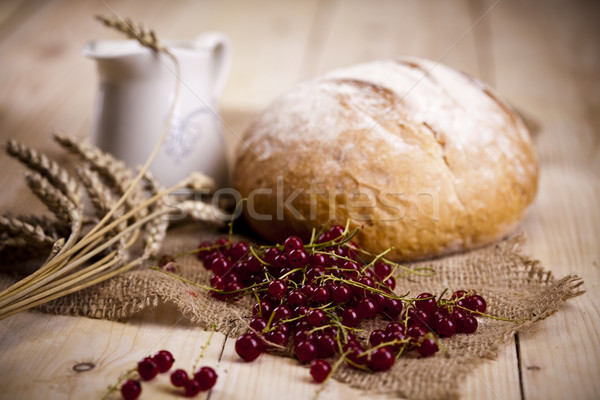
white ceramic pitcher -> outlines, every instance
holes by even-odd
[[[217,111],[217,102],[226,81],[230,64],[230,44],[226,37],[219,33],[207,33],[190,42],[173,41],[164,43],[179,60],[181,74],[177,78],[174,64],[171,58],[161,53],[157,54],[142,46],[136,40],[102,40],[90,42],[84,47],[83,54],[97,61],[100,83],[91,142],[133,167],[144,164],[158,140],[166,121],[174,95],[175,79],[181,79],[181,88],[174,115],[165,141],[150,169],[164,186],[172,186],[194,171],[200,171],[214,178],[218,188],[228,184],[228,169],[225,146],[221,131],[221,121]]]

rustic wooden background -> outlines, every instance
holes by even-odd
[[[532,331],[518,335],[498,359],[477,368],[461,387],[464,399],[600,399],[600,286],[599,252],[600,222],[600,7],[598,2],[545,0],[373,1],[346,0],[248,1],[1,0],[0,5],[0,142],[12,137],[59,157],[50,135],[56,128],[85,139],[89,131],[97,82],[94,63],[79,54],[86,40],[116,36],[91,19],[95,13],[129,16],[154,28],[162,37],[189,39],[206,30],[223,31],[234,44],[234,60],[230,78],[220,103],[228,142],[232,147],[252,116],[293,84],[334,68],[383,57],[414,55],[438,60],[488,81],[512,103],[542,126],[535,140],[541,164],[540,190],[534,208],[522,225],[528,239],[527,249],[558,277],[575,271],[585,279],[587,294],[572,301]],[[143,356],[164,347],[179,355],[178,365],[191,367],[208,334],[187,323],[169,308],[161,307],[123,323],[25,313],[0,322],[0,397],[13,399],[50,398],[99,398],[104,388]],[[220,375],[216,388],[199,398],[229,399],[312,398],[316,390],[305,371],[292,360],[266,356],[257,364],[241,364],[233,351],[233,340],[216,334],[203,361],[216,367]],[[29,212],[41,208],[31,200],[21,178],[23,169],[4,155],[0,155],[0,206],[2,211]],[[360,392],[331,381],[321,398],[378,398],[376,394]],[[163,376],[157,383],[144,386],[144,397],[174,397]],[[73,365],[90,361],[96,367],[88,372],[74,372]]]

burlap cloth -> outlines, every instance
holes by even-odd
[[[479,330],[473,335],[458,334],[441,341],[444,350],[429,358],[419,358],[411,354],[401,357],[390,371],[385,373],[368,373],[340,367],[334,378],[354,387],[410,399],[457,399],[461,381],[478,365],[487,359],[495,358],[500,347],[510,340],[511,335],[552,314],[568,299],[583,293],[579,287],[583,283],[579,277],[570,275],[558,280],[541,267],[540,263],[521,254],[520,248],[525,239],[520,235],[481,249],[420,263],[435,270],[435,275],[430,277],[408,276],[397,281],[397,292],[415,295],[424,291],[439,294],[446,288],[451,292],[458,289],[474,289],[486,298],[490,314],[520,321],[508,322],[481,318]],[[156,307],[160,302],[176,304],[182,315],[205,329],[215,323],[218,331],[234,337],[245,330],[250,316],[250,299],[231,304],[215,300],[201,290],[158,272],[144,268],[129,272],[86,290],[64,297],[42,306],[38,310],[51,313],[117,320],[124,320],[148,307]],[[200,240],[215,238],[224,234],[198,226],[188,226],[170,232],[163,248],[164,253],[176,254],[194,248]],[[185,256],[177,260],[181,276],[207,285],[209,274],[194,256]],[[5,287],[15,279],[5,275],[0,278],[0,286]]]

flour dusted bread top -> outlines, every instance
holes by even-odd
[[[376,254],[393,246],[392,258],[408,260],[433,256],[485,244],[510,232],[521,219],[536,193],[538,169],[536,158],[526,127],[517,114],[490,88],[472,77],[431,61],[412,58],[401,58],[368,63],[334,71],[322,78],[301,84],[274,102],[250,126],[238,151],[234,173],[234,185],[249,201],[244,213],[252,227],[267,240],[280,241],[290,234],[309,236],[313,227],[351,222],[351,226],[363,226],[356,240],[363,248]]]

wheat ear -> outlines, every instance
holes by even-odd
[[[99,218],[103,217],[112,207],[116,202],[116,201],[110,189],[102,181],[99,176],[95,171],[92,171],[89,165],[85,165],[77,170],[77,174],[83,185],[94,208],[96,216]]]
[[[165,237],[168,226],[167,214],[162,217],[151,221],[144,227],[144,252],[143,257],[146,258],[157,254]],[[144,187],[151,197],[165,190],[160,183],[149,170],[146,172],[143,176]],[[165,211],[167,210],[167,206],[163,198],[151,206],[149,212]]]
[[[147,47],[156,52],[164,51],[167,49],[161,45],[154,31],[146,28],[140,23],[136,23],[128,18],[123,19],[116,17],[107,17],[98,15],[95,17],[105,25],[125,34],[128,38],[136,39],[142,46]]]
[[[68,223],[71,221],[71,214],[75,208],[75,203],[68,198],[68,197],[55,187],[42,175],[36,172],[26,172],[25,179],[28,185],[32,191],[59,220]]]
[[[74,203],[78,203],[81,199],[81,192],[79,189],[79,185],[76,180],[71,177],[67,172],[56,163],[43,154],[12,139],[6,143],[6,150],[7,154],[18,159],[31,170],[36,172],[45,178],[62,192]]]
[[[58,239],[50,233],[49,233],[40,225],[33,225],[16,217],[0,216],[0,230],[11,236],[23,236],[38,243],[45,243],[51,245]]]

